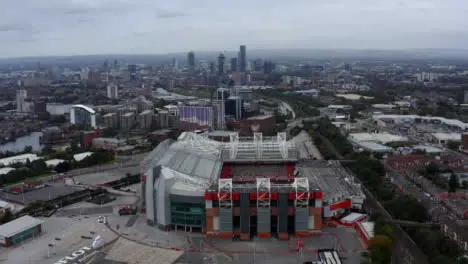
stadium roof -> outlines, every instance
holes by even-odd
[[[96,112],[95,110],[88,106],[80,104],[76,104],[78,105],[73,105],[73,107],[76,107],[84,109],[92,114],[95,114]]]
[[[3,237],[10,237],[14,235],[24,231],[28,229],[43,223],[43,221],[32,217],[27,215],[22,217],[21,217],[7,223],[0,226],[0,236]]]
[[[167,179],[176,179],[172,186],[171,191],[183,190],[187,191],[192,190],[198,190],[189,187],[198,186],[208,186],[210,181],[216,179],[222,166],[220,155],[222,144],[218,142],[208,139],[194,133],[184,133],[180,136],[178,141],[174,141],[169,139],[164,141],[144,159],[141,163],[143,171],[157,166],[161,166],[161,170],[162,176]]]

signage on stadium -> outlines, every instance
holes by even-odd
[[[95,249],[86,246],[74,252],[70,255],[63,258],[55,262],[54,264],[78,264],[85,263],[85,261],[89,260],[90,257],[96,253]]]

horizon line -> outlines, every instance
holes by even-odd
[[[370,52],[374,51],[383,52],[405,52],[428,51],[434,50],[443,51],[449,51],[468,52],[468,48],[276,48],[254,49],[249,50],[247,45],[247,51],[255,53],[261,51],[261,52],[270,51],[329,51],[347,51],[351,52],[356,51],[366,51]],[[106,53],[84,54],[62,55],[34,55],[14,57],[1,57],[0,55],[0,60],[28,59],[43,58],[55,58],[78,57],[108,56],[166,56],[175,55],[179,56],[183,54],[188,54],[189,52],[200,53],[219,53],[219,51],[213,50],[197,50],[189,49],[191,50],[163,53]],[[236,52],[236,50],[223,50],[227,53],[232,52]]]

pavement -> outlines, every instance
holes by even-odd
[[[324,235],[300,239],[304,242],[304,247],[301,252],[294,249],[296,239],[292,238],[288,241],[282,241],[275,238],[266,239],[256,238],[252,241],[233,241],[229,239],[211,238],[205,238],[202,236],[190,236],[190,245],[196,251],[186,252],[181,258],[179,262],[184,263],[236,263],[240,264],[249,263],[262,263],[275,264],[302,263],[308,261],[317,261],[317,249],[336,248],[342,260],[342,264],[358,264],[362,260],[361,255],[363,248],[356,232],[353,228],[337,227],[339,228],[324,228]]]
[[[309,159],[310,155],[316,158],[317,159],[323,159],[321,154],[315,145],[312,138],[310,136],[306,131],[302,130],[297,136],[293,138],[294,141],[296,145],[296,147],[299,153],[299,157],[302,159]]]

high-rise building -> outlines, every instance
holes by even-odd
[[[107,86],[107,97],[111,99],[118,99],[119,95],[119,93],[118,86],[113,84]]]
[[[239,56],[239,71],[243,73],[246,71],[247,66],[247,62],[246,47],[245,45],[241,45],[240,47]]]
[[[80,105],[73,105],[70,110],[70,123],[76,125],[81,125],[86,127],[97,128],[96,119],[96,111],[90,107],[84,105],[78,104]]]
[[[262,72],[263,70],[263,65],[264,67],[263,63],[264,64],[262,59],[256,59],[253,63],[253,67],[252,67],[254,72]]]
[[[238,68],[238,59],[236,58],[231,58],[230,65],[231,71],[233,72],[237,72]]]
[[[216,63],[212,62],[210,64],[210,72],[212,75],[215,74],[215,64]]]
[[[265,61],[263,65],[263,68],[264,74],[271,74],[275,68],[275,64],[271,61]]]
[[[192,51],[190,51],[187,56],[188,66],[193,69],[195,66],[195,53]]]
[[[218,57],[218,75],[220,76],[224,75],[225,55],[221,53]]]
[[[17,110],[17,112],[23,112],[26,98],[27,98],[27,91],[24,89],[20,89],[16,91]]]
[[[137,71],[137,65],[133,64],[129,64],[131,65],[128,65],[128,70],[130,74],[130,80],[132,81],[136,81]]]

